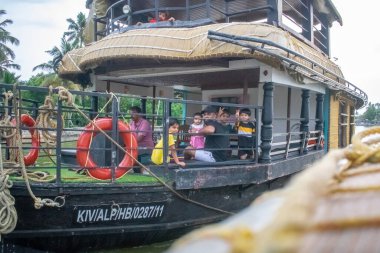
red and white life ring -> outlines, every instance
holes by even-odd
[[[308,146],[315,145],[317,144],[317,140],[313,139],[308,141]],[[321,137],[320,144],[320,145],[323,149],[324,145],[324,137]]]
[[[37,159],[39,154],[40,138],[39,133],[36,129],[36,123],[34,119],[29,115],[25,114],[22,114],[20,120],[22,125],[29,127],[29,131],[31,136],[31,147],[28,153],[24,157],[24,162],[25,166],[28,166],[34,164]],[[12,123],[15,127],[16,123],[16,120],[14,119],[13,118]]]
[[[82,167],[87,169],[88,175],[94,178],[102,180],[112,179],[112,170],[108,167],[99,167],[92,159],[90,153],[89,155],[90,149],[91,141],[99,132],[98,128],[105,131],[112,130],[112,118],[101,118],[90,124],[85,127],[85,131],[81,133],[77,142],[77,154],[76,156],[78,164]],[[115,178],[120,178],[131,169],[137,156],[137,140],[130,131],[129,125],[120,120],[118,122],[118,130],[120,131],[120,135],[124,142],[125,147],[126,151],[125,155],[123,159],[115,170]],[[130,156],[132,155],[135,159]]]

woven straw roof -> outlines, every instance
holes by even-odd
[[[279,67],[280,62],[275,59],[257,52],[252,53],[239,46],[217,41],[212,41],[207,38],[207,32],[210,30],[237,35],[250,36],[270,40],[302,54],[342,77],[342,74],[338,66],[332,62],[323,54],[295,38],[287,32],[275,27],[264,24],[242,23],[224,23],[204,26],[193,28],[182,28],[138,29],[110,35],[84,48],[72,51],[64,56],[59,72],[61,76],[66,77],[79,74],[100,66],[106,66],[111,59],[114,62],[135,59],[157,59],[161,62],[169,61],[184,62],[191,62],[201,61],[218,58],[255,58],[275,66]],[[133,68],[133,66],[124,65],[127,68]],[[295,58],[296,61],[302,62],[302,60]],[[279,49],[271,48],[274,52]],[[285,56],[287,55],[283,52],[279,52]],[[266,46],[267,49],[271,47]]]

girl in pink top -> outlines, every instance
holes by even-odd
[[[198,133],[200,129],[202,129],[204,126],[201,113],[195,113],[193,117],[193,122],[190,127],[189,132],[192,133]],[[204,136],[200,136],[194,135],[195,136],[191,136],[190,143],[191,146],[196,149],[202,149],[204,148],[205,138]]]

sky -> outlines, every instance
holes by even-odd
[[[345,79],[366,92],[371,103],[380,103],[380,89],[376,88],[380,81],[379,69],[380,49],[380,39],[378,39],[378,21],[380,5],[380,1],[366,0],[359,1],[332,0],[343,20],[343,26],[335,22],[330,32],[331,40],[331,57],[342,69]],[[33,72],[31,68],[52,59],[45,51],[59,45],[63,32],[67,30],[67,18],[75,19],[78,12],[83,12],[87,17],[88,11],[85,7],[85,0],[0,0],[0,9],[5,9],[7,13],[6,18],[12,19],[14,24],[6,28],[12,35],[20,40],[20,45],[13,48],[16,54],[15,62],[21,66],[21,80],[26,80],[31,76],[38,73]]]
[[[60,41],[64,32],[68,30],[68,25],[67,18],[71,18],[75,20],[78,13],[83,12],[87,18],[88,11],[85,7],[86,0],[0,0],[0,9],[6,10],[7,14],[2,16],[2,19],[7,18],[12,20],[14,23],[6,28],[10,33],[20,41],[20,45],[16,47],[11,47],[14,51],[16,55],[15,63],[21,65],[21,71],[11,71],[21,75],[21,80],[28,80],[32,75],[36,75],[39,71],[32,72],[33,67],[46,62],[52,59],[50,55],[44,51],[51,50],[54,46],[60,47]]]

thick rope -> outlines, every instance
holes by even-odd
[[[57,112],[53,109],[55,109],[54,101],[52,95],[52,88],[50,85],[49,90],[49,95],[45,97],[44,105],[40,106],[39,109],[39,114],[37,118],[36,123],[38,126],[42,128],[41,132],[44,138],[45,144],[46,142],[47,147],[54,147],[56,144],[56,138],[57,138],[56,134],[52,133],[47,129],[55,129],[57,126],[57,122],[52,120],[51,118],[53,117],[57,117]],[[50,149],[48,149],[48,152],[50,152]]]
[[[361,165],[364,163],[380,163],[380,149],[379,142],[380,144],[379,138],[373,138],[366,141],[363,141],[365,138],[374,136],[380,134],[380,127],[375,126],[367,129],[353,136],[352,141],[352,146],[345,151],[345,155],[348,160],[347,164],[339,170],[335,177],[339,181],[341,181],[347,172],[351,169]]]
[[[137,160],[134,156],[124,148],[117,142],[110,137],[105,131],[101,129],[95,124],[93,120],[92,120],[73,102],[71,93],[67,89],[63,87],[57,87],[58,91],[59,99],[66,102],[68,106],[71,106],[87,120],[91,124],[109,140],[119,149],[132,158],[136,164],[137,164],[147,171],[151,175],[174,194],[180,198],[184,200],[202,207],[219,212],[226,214],[234,214],[231,212],[227,211],[207,205],[188,198],[184,196],[174,189],[160,178],[156,175],[148,168]],[[110,92],[111,96],[110,101],[115,95]]]
[[[61,207],[65,204],[64,197],[58,196],[55,200],[47,199],[49,198],[42,199],[38,197],[35,196],[31,188],[29,181],[28,175],[24,161],[23,155],[22,142],[22,138],[20,134],[19,109],[18,102],[15,96],[14,97],[14,108],[16,124],[16,139],[18,151],[19,155],[18,160],[21,166],[21,173],[23,177],[27,187],[28,192],[34,201],[34,206],[37,210],[38,209],[42,208],[43,206],[54,207]],[[14,93],[17,92],[16,85],[15,83],[14,88]],[[59,202],[58,200],[59,197]]]
[[[7,108],[5,112],[4,119],[0,120],[0,139],[3,138],[7,140],[7,145],[12,147],[9,152],[10,156],[10,160],[3,161],[3,167],[7,168],[7,175],[17,174],[19,173],[20,165],[18,161],[19,153],[18,149],[12,148],[17,146],[16,128],[11,122],[11,117],[8,112],[9,106],[9,102],[14,96],[13,91],[10,91],[3,93],[5,98],[4,104],[6,108]],[[35,171],[37,172],[27,172],[29,179],[33,181],[42,182],[49,182],[54,180],[56,176],[47,176],[45,172],[41,172]],[[49,152],[43,149],[48,155],[50,159],[54,162],[51,158]],[[36,130],[34,134],[39,134]]]
[[[9,179],[9,175],[6,174],[3,167],[3,163],[2,156],[3,158],[1,142],[0,143],[0,173],[1,171],[0,178],[0,241],[1,239],[1,235],[7,234],[12,232],[16,226],[18,217],[17,212],[14,206],[15,202],[14,197],[10,193],[10,189],[13,185],[12,181]]]

